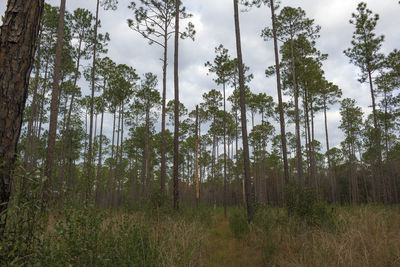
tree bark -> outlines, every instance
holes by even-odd
[[[0,142],[0,203],[0,215],[6,210],[10,196],[13,171],[17,153],[17,145],[22,124],[23,114],[27,96],[31,69],[34,61],[35,47],[44,4],[44,0],[9,0],[0,33]],[[0,223],[0,239],[2,239],[4,229],[6,222],[6,217]]]

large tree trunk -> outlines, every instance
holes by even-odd
[[[0,203],[0,214],[7,209],[7,205],[9,200],[12,180],[12,173],[17,154],[17,143],[19,138],[22,122],[24,109],[28,91],[30,74],[34,59],[35,48],[44,2],[43,0],[9,0],[0,33],[0,142]],[[6,222],[6,217],[0,221],[0,239],[2,238],[4,229]]]
[[[178,75],[179,67],[178,69],[179,49],[179,17],[180,13],[179,8],[180,4],[180,0],[177,0],[175,4],[175,37],[174,44],[175,42],[174,61],[174,100],[175,98],[174,107],[175,120],[174,131],[174,145],[173,168],[173,195],[174,207],[177,211],[179,208],[179,148],[179,79]]]
[[[58,27],[57,40],[56,53],[55,66],[53,80],[53,86],[51,102],[50,109],[50,121],[48,137],[48,144],[46,156],[45,175],[47,179],[45,183],[45,188],[44,199],[49,201],[50,195],[50,187],[52,183],[54,157],[55,147],[57,128],[58,117],[59,101],[59,81],[62,57],[63,39],[64,20],[66,0],[61,0],[60,9],[60,14]]]
[[[240,31],[239,16],[238,5],[238,0],[233,0],[234,8],[234,19],[235,25],[236,43],[238,63],[239,76],[240,98],[241,115],[243,147],[244,165],[245,186],[246,192],[246,199],[248,220],[249,222],[253,220],[254,214],[254,189],[252,179],[250,175],[250,166],[249,151],[247,133],[246,105],[245,93],[244,78],[243,62],[242,57],[241,42]]]
[[[282,153],[283,159],[284,171],[285,183],[288,184],[289,182],[289,171],[287,155],[287,146],[285,126],[285,122],[283,106],[282,95],[281,83],[280,72],[280,68],[277,38],[275,21],[274,0],[270,0],[270,4],[272,24],[273,34],[274,46],[275,64],[277,83],[278,104],[280,123],[281,137]]]

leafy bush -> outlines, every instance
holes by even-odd
[[[243,211],[239,210],[235,210],[232,214],[229,219],[229,224],[231,231],[235,237],[236,238],[240,238],[249,231],[249,227],[246,214]]]
[[[288,189],[287,195],[286,202],[287,200],[286,207],[289,215],[293,215],[296,216],[303,221],[309,226],[334,226],[334,210],[328,207],[327,203],[323,202],[318,195],[314,190],[310,188],[300,189],[296,187],[293,187]]]

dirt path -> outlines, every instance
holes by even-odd
[[[233,236],[229,225],[229,221],[222,215],[218,215],[213,218],[212,226],[209,231],[208,244],[207,250],[209,261],[206,266],[264,266],[263,261],[262,249],[253,246],[255,245],[250,236],[246,236],[241,239],[237,239]]]

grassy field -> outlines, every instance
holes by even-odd
[[[194,208],[185,207],[179,212],[175,212],[168,208],[143,208],[131,210],[107,211],[95,209],[68,209],[52,213],[44,232],[29,248],[25,248],[24,257],[18,254],[21,247],[15,248],[8,260],[7,265],[64,266],[400,266],[400,206],[389,207],[364,205],[339,207],[328,206],[330,218],[314,224],[296,215],[288,216],[285,209],[264,207],[259,209],[253,223],[247,224],[244,210],[237,208],[229,208],[227,218],[223,214],[223,210],[219,208],[215,210],[208,207]],[[5,247],[3,242],[0,251],[4,255]]]

